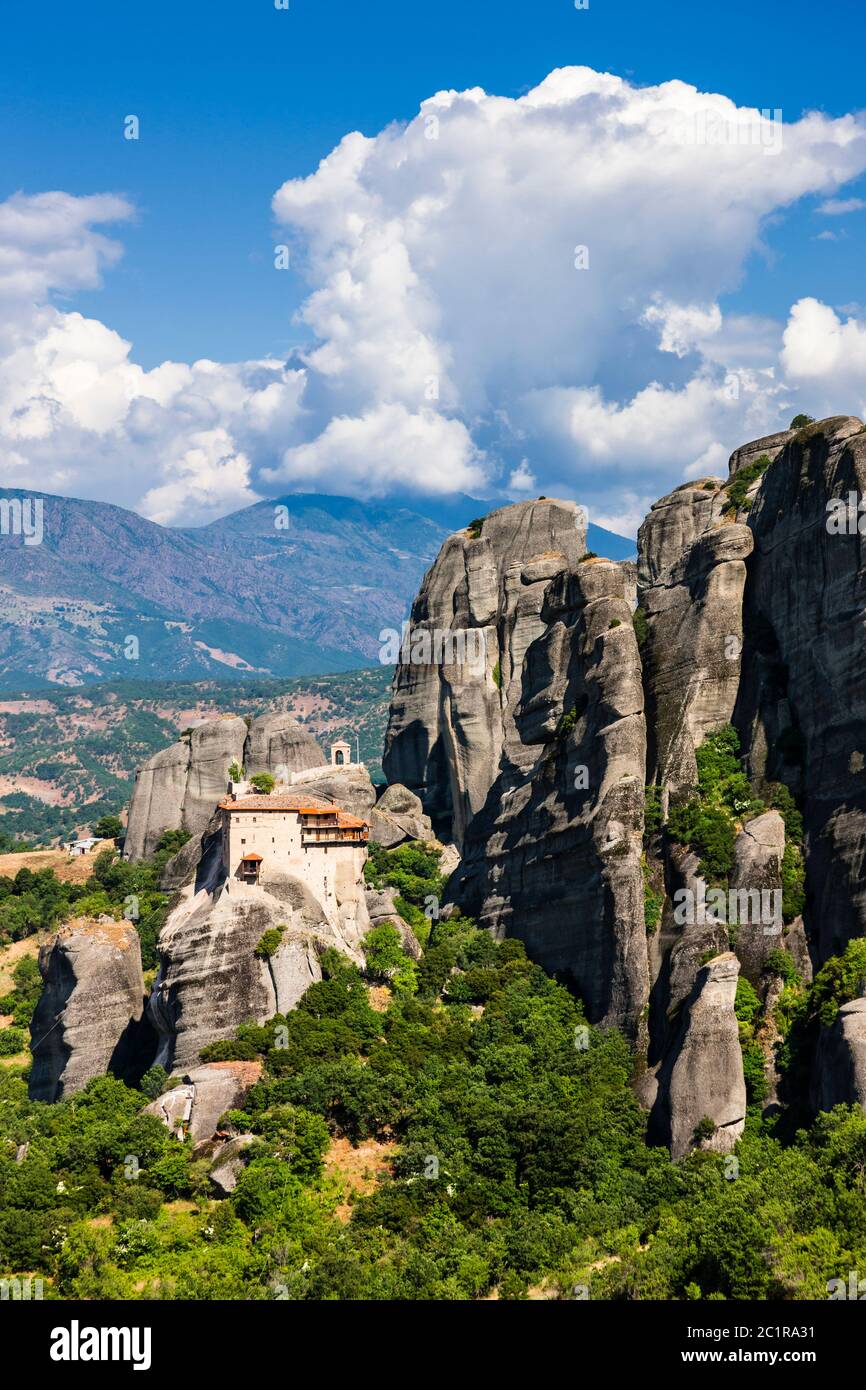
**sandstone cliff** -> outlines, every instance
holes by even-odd
[[[805,427],[790,438],[763,477],[748,519],[755,543],[745,595],[743,679],[735,717],[748,749],[750,771],[756,779],[782,779],[801,795],[806,827],[808,914],[807,925],[819,961],[841,950],[850,938],[866,933],[866,780],[866,648],[862,639],[866,614],[866,566],[855,503],[853,527],[841,532],[833,528],[828,503],[866,496],[866,434],[859,418],[836,417]]]

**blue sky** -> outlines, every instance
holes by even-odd
[[[134,342],[137,360],[150,367],[167,357],[227,359],[279,352],[305,336],[287,321],[304,290],[272,275],[272,194],[285,179],[308,174],[348,130],[374,135],[391,121],[412,118],[421,100],[439,89],[478,87],[516,97],[559,65],[584,64],[649,84],[676,77],[749,106],[783,110],[786,121],[813,107],[838,116],[865,104],[861,64],[839,58],[859,51],[866,36],[864,10],[850,0],[758,4],[735,0],[711,8],[676,0],[663,4],[594,0],[581,12],[566,0],[438,0],[433,4],[388,0],[364,4],[293,0],[285,12],[262,0],[129,4],[92,0],[84,5],[6,0],[0,131],[2,193],[62,188],[70,192],[124,191],[139,207],[139,223],[123,235],[127,254],[101,290],[77,300]],[[864,238],[858,225],[844,241],[819,246],[810,208],[784,219],[771,235],[772,274],[756,275],[743,294],[754,311],[781,312],[802,292],[844,303],[863,279]],[[139,113],[143,133],[138,143],[122,140],[123,116]]]
[[[285,180],[306,178],[350,130],[374,137],[392,122],[412,121],[422,101],[441,90],[482,87],[487,93],[516,98],[536,87],[555,68],[577,65],[615,74],[638,88],[678,79],[746,107],[781,108],[786,123],[813,109],[837,118],[859,110],[864,97],[857,55],[865,33],[862,10],[839,0],[759,5],[737,0],[715,7],[594,0],[581,12],[565,0],[524,3],[440,0],[434,5],[325,3],[320,0],[291,0],[287,12],[263,1],[130,5],[93,0],[82,6],[6,0],[0,77],[0,199],[59,190],[79,198],[106,192],[123,195],[135,207],[134,218],[103,230],[123,244],[123,258],[102,270],[100,285],[53,285],[49,302],[99,320],[131,343],[133,360],[147,371],[167,359],[188,363],[204,356],[222,363],[281,356],[310,341],[310,325],[292,323],[292,315],[311,290],[311,281],[294,272],[274,274],[273,246],[281,237],[270,202]],[[817,188],[790,205],[786,195],[760,214],[760,235],[719,278],[717,299],[725,315],[785,321],[794,303],[808,296],[837,311],[866,301],[862,267],[865,213],[830,218],[815,211],[829,196]],[[555,451],[541,467],[529,460],[533,477],[570,485]],[[638,381],[622,382],[597,363],[590,381],[607,391],[636,390]],[[123,140],[123,118],[133,112],[141,119],[141,139]],[[501,449],[506,472],[522,464],[514,437]],[[497,453],[496,431],[488,424],[477,442],[490,458]],[[866,198],[861,172],[837,196]],[[619,477],[615,485],[643,498],[639,479]],[[684,384],[684,370],[672,359],[670,382]]]

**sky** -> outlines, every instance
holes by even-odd
[[[397,493],[577,497],[598,523],[631,535],[653,500],[686,478],[725,473],[732,448],[808,414],[866,412],[866,117],[857,62],[866,22],[855,3],[650,3],[437,1],[435,5],[258,1],[135,5],[5,2],[0,78],[0,474],[3,483],[119,503],[166,525],[197,525],[263,497],[310,490],[381,499]]]

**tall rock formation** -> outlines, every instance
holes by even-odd
[[[866,933],[866,644],[862,640],[866,619],[866,558],[857,504],[866,494],[866,434],[859,418],[842,416],[818,422],[794,433],[764,475],[748,517],[754,541],[745,598],[743,679],[735,717],[748,749],[750,773],[759,781],[782,779],[802,795],[806,832],[808,927],[819,961],[843,949],[849,938]]]
[[[685,485],[655,504],[639,532],[639,600],[646,614],[647,633],[642,654],[645,674],[649,755],[646,781],[659,781],[665,789],[677,791],[697,784],[695,753],[707,732],[731,720],[739,688],[742,642],[742,606],[746,577],[746,561],[753,548],[751,531],[723,514],[725,495],[712,479],[704,486]]]
[[[96,921],[74,920],[63,926],[40,952],[39,965],[45,984],[31,1023],[32,1068],[28,1087],[31,1099],[53,1102],[79,1091],[91,1078],[110,1072],[133,1084],[149,1064],[156,1042],[144,1017],[145,993],[138,933],[131,924],[106,918]]]
[[[513,669],[507,687],[509,699],[499,773],[464,834],[462,862],[448,884],[447,896],[499,936],[514,935],[523,940],[531,957],[572,984],[584,1000],[591,1021],[617,1024],[634,1035],[648,993],[641,859],[645,741],[640,663],[622,569],[612,562],[591,560],[538,576],[533,568],[526,587],[544,586],[533,606],[535,636],[523,649],[519,671]]]
[[[266,887],[251,887],[217,874],[200,889],[188,884],[159,935],[160,968],[150,1000],[149,1016],[160,1038],[156,1060],[168,1070],[184,1071],[198,1064],[201,1049],[209,1043],[232,1037],[237,1026],[249,1021],[261,1022],[294,1008],[309,985],[321,978],[320,953],[331,946],[361,963],[360,941],[368,924],[363,884],[357,885],[357,898],[352,904],[338,904],[338,917],[331,920],[304,884],[296,878],[271,871]],[[279,928],[283,934],[277,951],[269,955],[258,949],[264,933]]]
[[[502,753],[515,768],[529,768],[533,760],[513,726],[513,712],[522,695],[522,665],[527,648],[546,630],[541,611],[548,582],[561,571],[573,569],[586,551],[585,513],[573,503],[541,500],[502,508],[446,540],[415,601],[395,678],[383,763],[388,782],[400,782],[419,796],[437,834],[461,842],[469,821],[480,811],[499,772]]]
[[[841,1006],[837,1018],[831,1026],[822,1028],[817,1047],[812,1089],[813,1103],[816,1109],[829,1110],[839,1104],[858,1104],[866,1109],[866,997],[861,996]]]
[[[166,830],[187,830],[193,837],[203,834],[218,802],[225,793],[231,763],[246,767],[248,775],[266,771],[284,780],[293,773],[325,765],[325,757],[315,739],[286,714],[268,714],[255,718],[248,727],[245,719],[232,715],[210,720],[188,731],[174,745],[157,753],[137,772],[124,851],[126,859],[134,861],[151,856]]]
[[[700,970],[690,996],[682,1011],[678,1033],[659,1074],[658,1096],[651,1117],[651,1129],[669,1146],[673,1159],[681,1158],[693,1148],[702,1147],[721,1153],[731,1152],[743,1131],[746,1111],[746,1091],[737,1021],[734,1010],[739,964],[732,952],[717,956]]]

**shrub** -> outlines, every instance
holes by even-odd
[[[667,825],[668,832],[672,839],[690,848],[700,856],[700,871],[707,879],[716,882],[726,879],[734,863],[735,826],[730,814],[723,808],[693,798],[671,810]]]
[[[765,1064],[763,1053],[758,1043],[751,1041],[743,1049],[743,1070],[747,1093],[747,1102],[754,1104],[760,1104],[767,1096],[767,1086]]]
[[[814,417],[803,413],[798,413],[792,420],[789,429],[794,430],[798,430],[814,422]]]
[[[250,784],[262,795],[268,796],[272,793],[276,784],[276,779],[272,774],[265,772],[254,774],[250,779]]]
[[[647,639],[648,633],[648,619],[646,610],[639,605],[634,612],[632,620],[639,648],[643,647]]]
[[[744,977],[740,976],[737,982],[735,1001],[735,1015],[738,1021],[751,1026],[757,1013],[760,1009],[760,998],[751,983]]]
[[[659,831],[661,825],[661,788],[656,786],[646,786],[644,796],[644,834],[647,839]]]
[[[472,539],[479,539],[482,533],[484,518],[476,518],[469,522],[466,529]]]
[[[664,903],[664,894],[656,890],[650,881],[648,865],[645,854],[642,858],[642,865],[644,892],[644,902],[645,924],[647,931],[651,933],[657,928],[660,922]]]
[[[392,922],[384,922],[370,929],[363,938],[362,944],[367,972],[374,978],[385,980],[390,978],[403,964],[406,959],[399,931]]]
[[[789,788],[783,783],[769,783],[764,790],[764,798],[769,806],[778,810],[782,816],[785,826],[787,839],[798,844],[802,843],[804,834],[803,817]]]
[[[269,959],[275,955],[281,944],[285,927],[281,924],[266,930],[262,935],[255,949],[255,955],[260,958]]]
[[[597,553],[593,551],[587,551],[580,557],[579,564],[593,559],[598,558]]]
[[[94,836],[101,839],[120,839],[123,835],[123,826],[119,816],[110,814],[101,817],[92,828]]]
[[[139,1089],[151,1100],[155,1099],[166,1091],[171,1088],[173,1080],[163,1066],[157,1064],[153,1066],[143,1075],[139,1084]],[[178,1084],[178,1080],[174,1079],[174,1085]]]
[[[782,887],[782,909],[783,919],[787,924],[803,913],[806,901],[805,886],[805,866],[802,853],[798,845],[788,842],[785,847],[780,872]]]
[[[577,708],[573,706],[560,717],[555,733],[555,737],[559,739],[563,739],[573,732],[577,722]]]
[[[727,493],[727,499],[723,507],[723,512],[729,514],[744,508],[747,501],[746,495],[750,487],[766,470],[770,465],[771,460],[765,453],[749,464],[739,469],[732,480],[724,486]]]
[[[809,1012],[817,1016],[823,1025],[830,1026],[835,1020],[841,1005],[866,992],[866,938],[860,937],[849,942],[843,954],[829,959],[821,968],[815,977],[809,996]]]
[[[12,1027],[0,1029],[0,1056],[7,1057],[15,1055],[26,1050],[27,1044],[27,1036],[23,1029]]]

